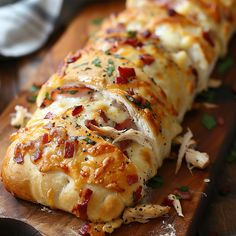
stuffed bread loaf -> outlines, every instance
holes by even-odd
[[[191,105],[196,94],[207,87],[207,80],[218,57],[224,55],[228,41],[235,28],[236,20],[236,1],[224,0],[183,0],[179,1],[155,0],[127,0],[127,8],[117,16],[113,16],[104,22],[101,30],[89,41],[84,50],[68,55],[61,70],[53,75],[42,87],[37,99],[37,109],[28,124],[10,137],[12,141],[2,164],[2,176],[3,182],[8,191],[20,198],[72,213],[83,220],[104,223],[120,218],[125,208],[136,205],[145,193],[145,182],[156,174],[163,161],[169,154],[172,141],[181,131],[180,123],[184,115]]]

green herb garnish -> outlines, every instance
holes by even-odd
[[[219,64],[218,68],[218,72],[220,75],[224,75],[234,64],[234,61],[232,57],[229,56],[225,58],[220,61]]]
[[[136,99],[129,95],[126,95],[126,98],[131,102],[132,102],[140,108],[143,109],[148,108],[146,109],[152,110],[151,105],[152,104],[148,101],[142,102]]]
[[[188,186],[182,186],[178,189],[183,192],[188,192],[189,190]]]
[[[97,67],[101,67],[101,60],[99,58],[95,58],[92,62],[92,64],[96,66]]]
[[[96,142],[92,140],[88,137],[84,139],[83,139],[86,143],[87,144],[95,145],[96,143]]]
[[[32,103],[32,104],[36,102],[37,96],[38,95],[31,95],[27,96],[26,100],[27,98],[27,102]]]
[[[162,186],[164,182],[164,180],[160,175],[156,175],[156,176],[149,180],[147,184],[148,186],[153,188],[157,188]]]
[[[202,118],[201,121],[204,126],[205,127],[210,130],[216,127],[217,123],[215,117],[206,113],[205,113]]]
[[[137,34],[137,31],[127,31],[127,37],[130,38],[135,38]]]
[[[108,65],[106,69],[106,71],[109,77],[112,76],[113,72],[115,71],[115,67],[114,63],[110,58],[108,61]]]
[[[50,99],[50,97],[49,92],[46,92],[45,97],[45,99]]]
[[[100,18],[96,18],[91,21],[91,23],[95,25],[99,25],[103,22],[103,18],[101,16]]]

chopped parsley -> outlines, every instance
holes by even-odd
[[[50,96],[49,92],[46,92],[45,97],[45,99],[49,99],[50,101]]]
[[[108,65],[106,69],[106,71],[109,77],[112,76],[113,72],[115,71],[115,67],[114,63],[112,59],[109,59],[108,61]]]
[[[92,62],[92,64],[96,66],[97,67],[101,67],[101,60],[99,58],[95,58]]]
[[[103,18],[101,17],[97,18],[96,18],[91,21],[91,23],[95,25],[99,25],[103,22]]]
[[[163,177],[159,176],[161,175],[156,175],[156,176],[149,180],[147,184],[147,186],[154,188],[158,188],[162,186],[164,183],[164,181]]]
[[[229,56],[221,60],[220,61],[218,67],[218,69],[217,70],[220,75],[224,75],[234,64],[234,61],[232,57]]]
[[[27,98],[27,102],[32,103],[32,104],[36,102],[37,96],[38,95],[31,95],[27,96],[26,100]]]
[[[150,102],[146,100],[145,102],[142,102],[129,95],[126,95],[126,98],[131,102],[132,102],[140,108],[142,109],[146,109],[146,108],[150,110],[152,110],[151,105],[151,103]]]
[[[137,31],[127,31],[127,37],[130,38],[135,38],[137,34]]]
[[[86,142],[86,144],[96,145],[95,144],[97,143],[88,137],[82,140]]]
[[[210,130],[216,127],[217,123],[215,117],[209,114],[205,113],[202,117],[201,122],[204,126],[205,127]]]

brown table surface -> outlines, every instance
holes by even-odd
[[[207,235],[216,236],[236,236],[236,161],[231,163],[225,163],[222,167],[218,175],[218,184],[214,187],[211,202],[205,210],[204,216],[198,226],[198,235],[201,236]],[[51,38],[44,48],[37,52],[29,56],[17,59],[5,59],[0,61],[0,113],[4,110],[10,101],[21,91],[27,87],[27,82],[36,72],[45,55],[58,39],[62,33],[57,31]]]

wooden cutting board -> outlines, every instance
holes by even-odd
[[[159,172],[164,180],[164,185],[156,189],[149,189],[148,193],[144,200],[146,202],[161,203],[165,197],[175,189],[181,186],[188,186],[193,193],[193,199],[190,201],[182,201],[183,212],[185,216],[183,219],[177,216],[173,209],[169,216],[158,219],[152,220],[148,223],[142,224],[135,223],[123,226],[112,234],[113,236],[123,235],[121,236],[168,235],[172,232],[176,231],[176,235],[194,235],[197,225],[203,213],[207,202],[210,198],[211,188],[220,174],[219,170],[232,140],[236,133],[236,100],[231,88],[236,85],[234,74],[236,74],[236,65],[225,74],[220,76],[217,72],[213,73],[214,78],[221,78],[224,82],[223,88],[218,89],[216,99],[218,107],[214,109],[206,109],[202,108],[190,111],[186,116],[184,123],[184,128],[188,127],[193,131],[194,136],[198,143],[198,149],[208,153],[211,159],[211,165],[204,171],[194,170],[192,175],[184,164],[177,175],[174,174],[175,166],[175,161],[166,160]],[[118,12],[124,8],[124,1],[113,0],[106,3],[100,3],[89,5],[84,9],[79,14],[71,24],[66,31],[53,47],[46,55],[39,69],[30,80],[26,87],[35,82],[39,83],[45,81],[57,68],[59,64],[68,52],[82,47],[90,33],[97,30],[99,26],[95,26],[90,22],[94,19],[107,16],[111,13]],[[5,190],[0,182],[0,217],[9,217],[21,220],[28,223],[36,228],[44,235],[52,236],[59,235],[77,235],[78,230],[83,222],[71,215],[60,211],[52,211],[48,212],[44,207],[23,201],[15,198]],[[14,110],[15,104],[20,104],[29,107],[32,111],[35,107],[26,102],[27,91],[20,94],[7,108],[0,117],[0,163],[5,154],[6,149],[9,144],[9,135],[16,130],[9,125],[10,115]],[[201,123],[201,118],[205,112],[224,119],[224,125],[219,125],[212,130],[207,130]],[[236,61],[236,37],[231,41],[230,54]],[[210,179],[210,183],[205,183],[204,179]]]

